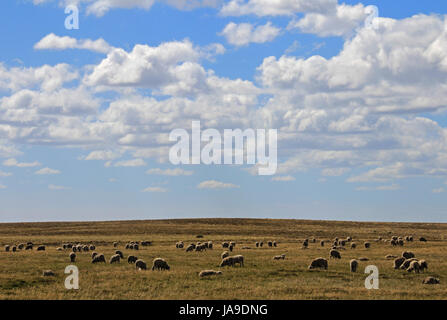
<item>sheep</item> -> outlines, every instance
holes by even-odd
[[[404,270],[408,269],[412,261],[418,261],[418,259],[414,258],[410,258],[412,259],[408,259],[404,260],[404,261],[400,267],[400,269]]]
[[[325,243],[324,240],[321,240],[320,242],[320,246],[323,247],[324,247]]]
[[[134,244],[133,250],[134,249],[135,250],[139,250],[139,244]]]
[[[350,261],[350,268],[351,272],[356,272],[357,270],[358,265],[358,261],[354,259],[353,259],[351,260]]]
[[[388,260],[398,258],[398,256],[389,254],[390,255],[388,255],[384,257]]]
[[[341,256],[339,251],[333,249],[331,250],[330,251],[330,258],[341,259]]]
[[[303,242],[302,248],[305,249],[309,248],[308,247],[308,241],[306,238]]]
[[[45,246],[43,245],[41,245],[37,247],[37,251],[45,251]]]
[[[396,236],[394,236],[390,239],[396,241],[398,240],[398,237]]]
[[[236,242],[230,242],[230,246],[233,246],[234,249],[236,246]]]
[[[129,264],[131,263],[135,263],[138,259],[138,257],[131,255],[129,255],[127,260]]]
[[[117,247],[118,246],[118,242],[113,242],[113,247]]]
[[[248,246],[247,246],[243,246],[242,249],[244,250],[248,250],[252,248]]]
[[[116,255],[112,255],[109,261],[110,264],[116,263],[118,262],[119,264],[121,256],[118,254],[114,254]]]
[[[397,246],[398,244],[397,240],[392,239],[390,242],[392,246]]]
[[[5,252],[9,252],[10,248],[10,246],[9,245],[5,245],[4,249],[5,247]]]
[[[401,257],[394,260],[394,269],[399,269],[403,263],[406,259],[403,257]]]
[[[273,247],[277,247],[277,242],[275,241],[273,241]]]
[[[260,247],[263,247],[264,242],[263,244],[262,240],[259,244]]]
[[[424,284],[428,284],[432,285],[435,284],[439,284],[440,282],[440,280],[436,278],[429,276],[424,279],[422,283]]]
[[[418,261],[411,261],[411,262],[408,269],[406,270],[409,272],[415,271],[413,272],[418,273],[420,272],[420,265]]]
[[[397,245],[398,244],[400,246],[404,246],[404,242],[403,239],[398,239]]]
[[[125,249],[130,249],[130,245],[128,242],[125,246]]]
[[[258,249],[259,245],[259,242],[255,242],[255,245]]]
[[[318,268],[327,270],[328,268],[328,263],[327,259],[321,258],[322,257],[318,258],[317,258],[312,261],[308,268],[310,270]]]
[[[90,251],[89,250],[89,246],[88,245],[84,245],[83,247],[83,251],[86,252]]]
[[[89,249],[92,251],[94,251],[96,249],[95,245],[90,245]]]
[[[120,256],[120,259],[123,259],[124,257],[123,253],[119,250],[117,250],[116,249],[115,254]]]
[[[186,248],[186,252],[189,252],[194,250],[195,249],[195,245],[192,244],[190,245]]]
[[[228,248],[230,244],[227,242],[223,242],[222,244],[222,248]]]
[[[426,238],[422,237],[420,237],[419,241],[422,242],[427,242]]]
[[[347,242],[351,242],[352,241],[352,237],[350,236],[349,235],[346,239]]]
[[[282,260],[280,259],[284,260],[286,255],[284,254],[281,255],[273,257],[274,260]]]
[[[16,246],[13,246],[12,248],[12,252],[16,252],[17,249]]]
[[[369,242],[365,242],[364,245],[365,248],[368,249],[370,248],[370,243]]]
[[[129,243],[129,248],[127,248],[133,250],[134,249],[134,245],[132,242],[130,245]]]
[[[144,260],[139,259],[135,261],[135,265],[137,270],[147,270],[147,266],[146,262],[142,261]]]
[[[365,257],[362,257],[358,258],[358,260],[364,262],[365,261],[369,261],[369,258]]]
[[[25,244],[24,243],[21,243],[16,247],[21,250],[25,247]]]
[[[57,251],[62,251],[64,249],[61,247],[56,248]]]
[[[237,262],[242,268],[244,265],[244,257],[241,255],[238,255],[230,257],[233,259],[233,267]]]
[[[209,276],[218,275],[222,275],[222,271],[206,270],[204,270],[199,273],[199,277],[201,278]]]
[[[208,241],[208,249],[212,249],[211,250],[213,249],[213,242],[212,241]]]
[[[346,245],[346,241],[342,240],[338,242],[340,243],[339,244],[344,247]]]
[[[44,270],[43,272],[43,276],[55,276],[55,273],[51,270]]]
[[[268,241],[268,247],[272,247],[273,245],[272,241]]]
[[[142,241],[141,244],[143,246],[149,246],[153,243],[150,241]]]
[[[33,245],[31,244],[27,244],[25,248],[25,250],[33,250]]]
[[[91,258],[94,259],[94,257],[98,255],[98,253],[96,252],[92,252],[91,254]]]
[[[419,260],[420,270],[421,271],[423,272],[425,269],[428,269],[428,265],[426,261],[427,260]]]
[[[152,271],[156,270],[170,270],[170,267],[164,259],[160,258],[155,258],[153,261]]]
[[[73,246],[72,248],[72,252],[76,252],[77,250],[76,246]]]
[[[106,262],[105,260],[105,256],[102,254],[98,254],[93,258],[92,259],[92,263],[97,263],[101,262],[105,263]]]
[[[75,262],[76,256],[77,255],[73,252],[72,252],[69,254],[70,262]]]
[[[185,248],[184,247],[184,243],[181,241],[176,243],[176,248],[181,249]]]
[[[223,259],[229,256],[229,252],[228,251],[224,251],[221,255],[221,259]]]
[[[413,242],[413,236],[409,236],[409,241],[412,242]]]
[[[406,259],[410,259],[415,257],[414,253],[408,251],[404,251],[403,253],[402,251],[402,257],[404,257]]]
[[[351,243],[351,249],[355,249],[356,247],[356,243],[352,242],[354,243]]]

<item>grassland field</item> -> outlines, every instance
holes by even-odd
[[[447,224],[417,223],[373,223],[320,221],[253,219],[185,219],[181,220],[162,220],[94,222],[9,223],[0,224],[0,299],[447,299]],[[71,249],[57,252],[56,248],[67,242],[87,244],[95,244],[97,253],[104,253],[107,261],[116,249],[123,251],[125,258],[132,253],[147,262],[149,270],[139,271],[125,259],[118,264],[91,264],[91,252],[77,253],[76,265],[79,269],[79,290],[67,290],[64,285],[65,277],[64,268],[71,264],[68,256]],[[428,271],[419,274],[393,269],[393,261],[385,258],[387,254],[400,255],[405,250],[411,251],[419,258],[427,260],[429,266]],[[221,242],[230,240],[238,243],[232,254],[242,254],[245,258],[245,267],[219,268],[222,250]],[[346,237],[351,236],[358,245],[356,249],[341,250],[341,260],[329,259],[330,242],[321,248],[319,241]],[[363,272],[367,265],[376,265],[380,271],[378,290],[366,290],[364,284],[367,275]],[[213,240],[214,248],[203,252],[187,252],[174,246],[180,240],[186,244]],[[3,246],[29,242],[46,245],[46,251],[31,251],[5,252]],[[389,239],[394,235],[399,236],[414,235],[415,242],[406,242],[404,246],[393,247],[377,238]],[[329,270],[308,270],[309,261],[318,257],[328,258]],[[171,267],[171,271],[150,271],[152,260],[157,257],[165,258]],[[152,241],[152,245],[135,250],[127,250],[123,247],[128,241]],[[361,262],[357,273],[351,273],[349,269],[349,259],[367,257],[369,261]],[[223,270],[223,275],[200,279],[197,273],[206,269]],[[276,248],[255,248],[255,242],[274,240],[279,244]],[[441,279],[440,285],[423,285],[422,280],[428,275]],[[310,243],[308,249],[302,249],[302,240],[315,237],[317,243]],[[48,269],[55,271],[55,277],[44,277],[41,272]],[[275,261],[272,257],[286,253],[286,260]],[[366,241],[371,242],[371,248],[366,250],[362,244]],[[418,241],[419,237],[426,237],[427,242]],[[118,248],[113,247],[114,240],[119,242]],[[251,249],[241,249],[246,245]]]

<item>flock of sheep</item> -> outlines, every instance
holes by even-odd
[[[428,264],[426,260],[415,258],[415,254],[409,251],[403,251],[401,256],[387,255],[385,258],[389,260],[394,259],[394,269],[404,270],[417,273],[422,272],[428,269]],[[79,243],[75,244],[71,243],[64,243],[62,246],[57,248],[58,251],[70,250],[69,257],[71,263],[76,262],[77,254],[75,253],[87,252],[91,251],[91,263],[107,263],[104,254],[95,252],[96,247],[92,244],[87,245]],[[335,238],[334,240],[320,240],[320,246],[324,248],[326,243],[332,243],[329,252],[329,259],[342,259],[341,251],[349,247],[354,250],[357,246],[351,236],[344,239]],[[224,241],[221,245],[225,251],[221,254],[221,259],[220,267],[228,266],[233,267],[237,265],[244,267],[244,256],[239,254],[230,256],[230,254],[235,248],[237,244],[233,241]],[[176,249],[182,249],[188,252],[200,252],[209,249],[213,249],[213,241],[190,243],[187,247],[183,241],[180,241],[175,244]],[[405,242],[410,242],[414,241],[413,236],[409,236],[403,237],[393,236],[390,240],[380,238],[376,239],[385,243],[389,243],[393,246],[403,246]],[[136,270],[147,270],[147,265],[145,261],[130,253],[127,258],[128,264],[135,264]],[[15,252],[18,250],[33,250],[34,244],[31,242],[14,245],[5,245],[5,252]],[[328,269],[328,259],[321,257],[312,260],[308,268],[309,270],[316,269]],[[152,270],[170,270],[170,267],[164,258],[155,258],[152,263]],[[153,244],[149,241],[133,241],[125,244],[125,249],[138,251],[140,246],[148,246]],[[119,263],[124,257],[123,251],[117,250],[108,260],[109,264]],[[349,260],[349,271],[356,272],[360,261],[367,261],[368,257]],[[222,275],[222,271],[204,270],[199,273],[200,278],[216,275]],[[306,239],[302,242],[302,249],[307,249],[310,243],[317,243],[316,238]],[[428,277],[422,282],[425,284],[439,284],[439,279]],[[275,241],[266,241],[267,247],[277,247],[278,243]],[[286,254],[273,256],[273,260],[285,260]],[[265,245],[263,241],[255,242],[256,248],[261,248]],[[45,251],[45,245],[38,245],[36,251]],[[48,276],[55,274],[50,270],[45,270],[43,275]],[[363,246],[367,249],[371,248],[371,242],[364,242]],[[419,241],[426,242],[426,238],[420,237]],[[118,247],[119,243],[114,241],[113,247]],[[247,245],[241,249],[251,249]]]

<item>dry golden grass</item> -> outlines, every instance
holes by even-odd
[[[188,219],[179,220],[100,222],[0,224],[0,299],[7,299],[447,299],[447,288],[444,282],[447,275],[447,224],[368,223],[319,221],[232,219]],[[127,256],[133,254],[146,261],[150,267],[153,257],[164,257],[170,265],[171,272],[136,271],[134,265],[128,265],[126,260],[116,265],[91,265],[90,253],[78,253],[76,264],[80,272],[80,290],[66,290],[64,286],[64,268],[71,264],[68,257],[69,251],[55,251],[64,242],[94,243],[97,247],[95,251],[105,253],[107,261],[116,249],[112,245],[113,241],[120,241],[119,249]],[[309,271],[307,267],[312,259],[320,256],[328,258],[329,244],[321,248],[319,242],[310,244],[307,250],[300,248],[303,238],[332,239],[337,236],[343,238],[351,236],[358,245],[358,249],[341,251],[342,259],[335,261],[330,259],[328,271]],[[422,275],[392,269],[393,262],[384,258],[388,254],[400,255],[403,250],[413,251],[417,257],[427,259],[430,269]],[[234,254],[243,254],[245,258],[245,268],[219,268],[220,256],[223,250],[220,244],[224,239],[238,242]],[[175,242],[180,240],[186,243],[213,240],[215,246],[213,250],[189,253],[175,248]],[[394,248],[387,244],[375,241],[379,236],[388,240],[392,235],[413,235],[418,239],[421,235],[428,239],[427,243],[416,241]],[[365,266],[375,264],[380,270],[380,290],[366,290],[363,283],[367,275],[363,273]],[[30,251],[4,252],[4,244],[16,244],[27,241],[48,246],[45,252]],[[154,244],[149,247],[140,247],[140,251],[124,250],[124,243],[131,241],[151,240]],[[349,259],[368,256],[369,261],[360,263],[358,273],[349,273]],[[223,270],[223,275],[199,280],[198,272],[205,269]],[[255,241],[277,240],[278,248],[255,248]],[[441,279],[441,285],[423,285],[422,281],[429,274]],[[48,269],[55,271],[56,277],[42,277],[42,271]],[[272,257],[286,253],[286,260],[274,261]],[[371,241],[371,249],[363,249],[363,241]],[[242,246],[250,246],[250,250],[241,250]],[[199,240],[196,235],[204,235]]]

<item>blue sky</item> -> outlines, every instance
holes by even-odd
[[[0,221],[102,220],[201,217],[254,217],[378,221],[446,221],[447,189],[447,5],[441,1],[381,1],[369,2],[326,0],[304,1],[224,0],[134,0],[132,6],[121,0],[10,0],[0,2],[0,201]],[[164,140],[173,128],[190,128],[191,120],[200,120],[204,128],[273,128],[278,130],[278,170],[276,176],[258,176],[250,166],[186,165],[174,166],[166,159],[170,144]],[[64,25],[66,5],[74,3],[79,7],[79,30],[67,30]],[[378,28],[365,28],[369,4],[379,8]]]

